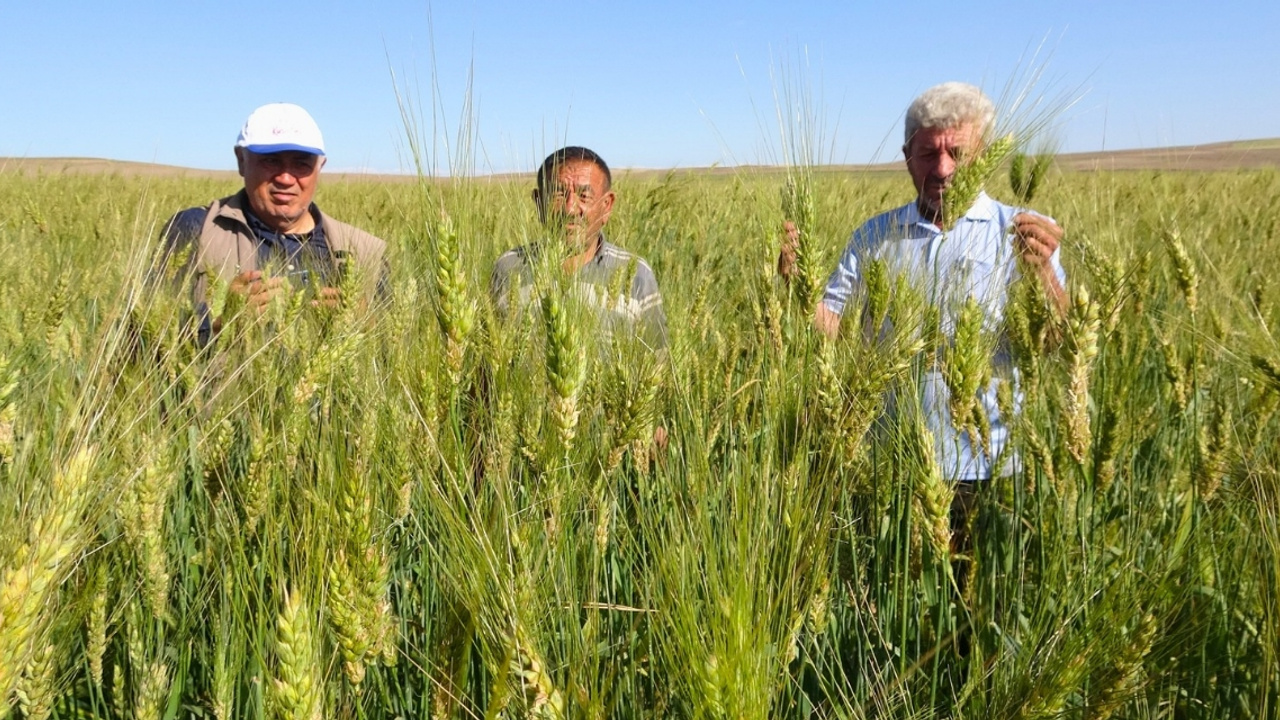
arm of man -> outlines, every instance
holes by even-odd
[[[825,287],[822,298],[815,307],[813,322],[816,329],[833,340],[839,333],[841,317],[846,306],[860,281],[859,266],[859,253],[865,249],[869,238],[875,236],[871,229],[873,225],[870,221],[853,233]],[[796,251],[799,241],[799,230],[792,221],[785,221],[783,227],[784,238],[778,257],[777,268],[779,275],[789,282],[796,272]]]
[[[793,222],[785,221],[783,227],[783,239],[777,261],[777,271],[779,275],[788,284],[796,274],[797,252],[799,241],[799,230]],[[819,301],[816,306],[813,321],[815,327],[825,335],[834,339],[839,333],[840,315],[828,307],[823,301]]]
[[[793,222],[788,220],[783,223],[783,238],[777,262],[777,271],[784,281],[789,283],[796,273],[797,255],[799,244],[799,230]]]
[[[207,210],[205,207],[194,207],[176,213],[165,223],[160,242],[158,261],[151,269],[148,280],[153,283],[158,282],[166,282],[178,286],[187,281],[197,262],[197,243]]]
[[[1066,314],[1069,301],[1060,276],[1060,264],[1055,261],[1055,255],[1059,250],[1064,230],[1050,218],[1033,213],[1023,212],[1013,217],[1015,246],[1024,264],[1039,279],[1048,299],[1060,317]]]
[[[668,346],[668,339],[665,314],[659,297],[655,298],[653,303],[644,309],[640,322],[642,335],[647,345],[653,350],[665,352]]]
[[[331,310],[339,309],[349,302],[355,302],[358,309],[363,312],[372,306],[385,308],[391,304],[393,297],[391,278],[391,264],[386,255],[386,245],[379,239],[377,245],[365,244],[360,257],[354,257],[347,251],[334,252],[334,261],[338,270],[334,284],[322,286],[316,289],[315,298],[311,300],[311,306]],[[355,295],[354,299],[344,296],[344,288]]]
[[[662,298],[654,273],[647,263],[641,262],[638,266],[632,282],[631,295],[638,305],[639,314],[637,330],[641,338],[651,350],[665,352],[668,345],[667,325]]]
[[[519,293],[516,287],[520,282],[520,274],[524,264],[523,256],[519,248],[505,252],[496,259],[490,275],[488,293],[494,308],[500,318],[505,318],[511,313],[512,295],[513,290]],[[519,303],[518,296],[515,301]]]
[[[838,335],[842,317],[857,288],[861,286],[861,255],[868,251],[868,238],[876,236],[871,230],[872,224],[870,222],[858,228],[851,236],[826,284],[822,297],[815,307],[813,322],[816,329],[828,337],[833,339]]]
[[[834,339],[838,336],[840,325],[841,316],[826,306],[825,302],[820,301],[815,308],[815,315],[813,321],[815,327],[821,332],[829,338]]]

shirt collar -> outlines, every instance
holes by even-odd
[[[276,231],[254,214],[252,209],[244,207],[244,221],[257,237],[266,242],[277,242],[281,240],[305,243],[324,239],[324,228],[320,221],[320,212],[313,201],[307,210],[315,221],[315,227],[306,232],[280,232]]]
[[[536,261],[553,241],[544,238],[543,240],[526,245],[525,253],[528,258]],[[584,267],[601,263],[605,252],[606,248],[611,247],[602,231],[597,236],[599,245],[593,258],[582,266]]]
[[[219,209],[219,216],[229,218],[242,224],[257,236],[271,238],[282,237],[288,234],[278,233],[268,227],[252,213],[250,202],[246,191],[242,189]],[[323,226],[323,215],[314,202],[309,205],[308,211],[315,221],[315,228],[308,233],[291,234],[295,236],[309,235],[313,238],[325,238]]]
[[[978,196],[974,203],[964,215],[964,219],[972,221],[990,221],[996,219],[996,207],[993,199],[983,191],[980,191]]]
[[[598,265],[602,263],[606,248],[609,246],[606,237],[601,229],[597,237],[598,246],[595,253],[590,262],[592,264]]]
[[[996,209],[994,201],[985,191],[980,191],[974,202],[961,219],[973,222],[984,222],[996,219]],[[936,230],[940,230],[935,224],[924,218],[919,209],[917,202],[911,202],[905,208],[905,215],[904,219],[906,225],[920,225]]]

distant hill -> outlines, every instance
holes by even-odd
[[[70,173],[103,174],[117,174],[129,176],[179,177],[229,179],[239,177],[235,171],[220,171],[186,168],[168,165],[92,158],[76,158],[50,157],[48,158],[0,158],[0,172],[32,174],[43,172],[47,174]]]
[[[1058,157],[1059,165],[1066,169],[1083,170],[1215,170],[1271,168],[1280,167],[1280,138],[1164,148],[1064,154]]]
[[[1057,165],[1064,170],[1088,171],[1097,170],[1181,170],[1200,171],[1269,168],[1280,168],[1280,138],[1174,147],[1058,154]],[[133,176],[205,178],[230,180],[237,177],[236,172],[195,169],[156,164],[88,158],[0,158],[0,173],[114,173]],[[350,181],[408,181],[412,176],[385,174],[327,173],[326,177]],[[896,171],[903,167],[900,161],[879,164],[830,166],[825,169],[833,171],[875,172]],[[715,167],[711,168],[680,168],[681,172],[708,172],[716,174],[730,174],[747,169],[743,167]],[[640,176],[667,172],[654,169],[631,169],[624,172]],[[768,171],[773,168],[762,166],[749,166],[757,171]]]

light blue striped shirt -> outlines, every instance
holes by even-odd
[[[854,232],[826,286],[823,301],[827,308],[841,316],[855,294],[862,300],[861,263],[875,258],[883,262],[891,278],[905,274],[928,301],[939,307],[943,334],[951,336],[956,312],[970,296],[985,309],[984,330],[1001,333],[1010,284],[1019,277],[1017,254],[1009,231],[1015,215],[1027,211],[1000,203],[982,192],[968,212],[946,233],[921,215],[915,202],[872,218]],[[927,425],[933,434],[939,467],[944,476],[962,481],[992,478],[991,459],[1000,456],[1010,433],[996,405],[997,378],[1017,378],[1005,344],[1001,342],[993,360],[996,372],[990,385],[979,392],[979,404],[990,420],[991,456],[984,454],[979,444],[953,426],[949,406],[950,394],[938,368],[927,369],[922,379],[921,406]],[[1058,250],[1050,259],[1060,283],[1066,281]],[[1000,473],[1012,472],[1007,464]]]

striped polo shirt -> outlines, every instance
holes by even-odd
[[[595,256],[575,273],[573,290],[578,298],[598,312],[604,332],[611,332],[618,327],[627,327],[653,349],[665,348],[667,344],[666,323],[661,296],[653,270],[644,259],[609,242],[601,234],[599,248]],[[536,243],[515,248],[503,254],[496,260],[491,277],[490,293],[500,313],[510,313],[513,296],[520,306],[526,306],[535,296],[533,268],[543,250],[544,245]]]

